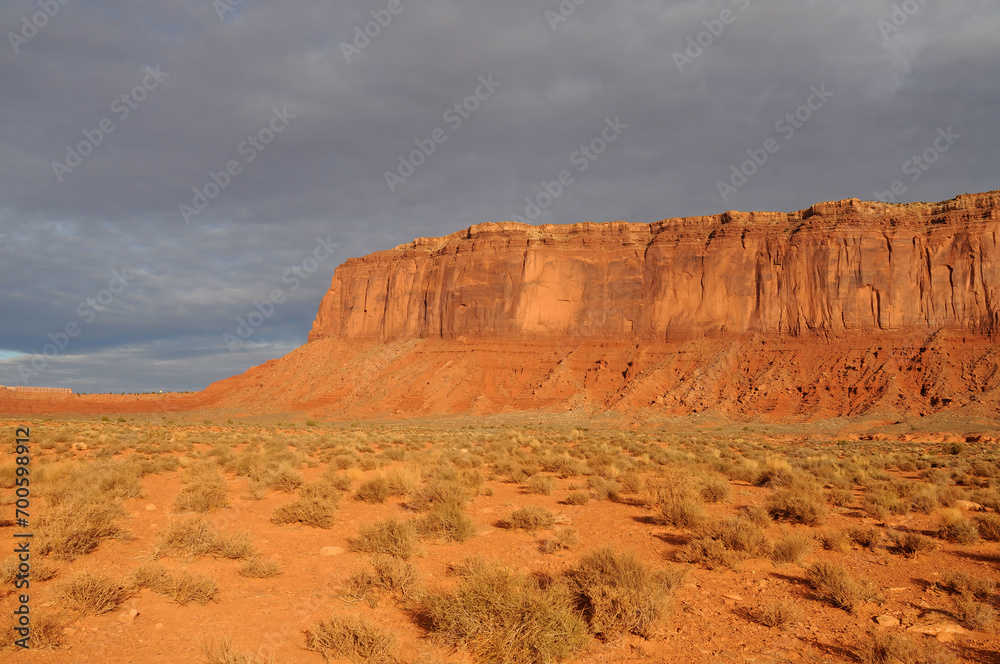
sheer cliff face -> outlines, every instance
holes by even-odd
[[[890,205],[852,200],[822,204],[794,214],[729,212],[718,216],[666,220],[652,224],[613,223],[536,226],[513,223],[482,224],[443,238],[425,239],[347,262],[337,269],[310,334],[310,340],[327,337],[376,341],[416,339],[532,339],[663,340],[750,333],[808,336],[850,336],[855,333],[924,332],[945,328],[983,334],[995,332],[1000,322],[1000,256],[996,239],[1000,224],[1000,192],[964,196],[939,204]]]

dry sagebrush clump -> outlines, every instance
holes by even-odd
[[[496,564],[477,559],[470,559],[457,570],[461,577],[456,588],[450,592],[428,594],[422,603],[421,620],[435,637],[449,645],[467,650],[478,660],[487,664],[513,664],[557,661],[582,651],[588,641],[585,623],[572,609],[569,591],[564,585],[554,584],[543,588],[536,580],[525,577]]]
[[[605,640],[612,640],[624,634],[634,633],[648,639],[656,635],[663,625],[670,610],[673,593],[683,580],[686,570],[679,567],[666,570],[655,570],[642,563],[631,553],[618,553],[611,547],[597,550],[582,557],[576,567],[567,572],[576,607],[585,616],[591,632]]]
[[[351,546],[354,551],[373,554],[383,554],[403,559],[408,559],[414,555],[417,542],[417,532],[412,525],[393,518],[362,526],[359,533],[358,537],[351,541]]]
[[[313,626],[306,631],[306,647],[321,654],[328,660],[340,658],[346,658],[354,662],[363,662],[367,664],[389,664],[395,661],[395,653],[397,648],[395,635],[366,618],[351,616],[334,616]]]
[[[884,599],[873,583],[866,579],[856,579],[850,576],[846,569],[836,564],[824,561],[815,563],[808,568],[807,573],[809,583],[819,598],[837,607],[842,608],[849,612],[854,613],[862,603],[871,601],[879,602]]]
[[[223,535],[211,524],[202,518],[173,521],[161,537],[155,552],[155,556],[178,555],[194,558],[202,556],[211,556],[232,559],[244,559],[255,555],[255,549],[250,533],[242,533]]]
[[[56,588],[56,597],[69,607],[84,615],[99,615],[113,611],[134,594],[134,590],[126,583],[113,579],[109,576],[87,572],[77,574],[63,582]]]

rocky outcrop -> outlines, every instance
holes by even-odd
[[[650,224],[615,223],[531,226],[512,222],[481,224],[443,238],[422,238],[394,249],[347,261],[337,269],[308,338],[387,342],[412,339],[475,340],[674,340],[754,334],[784,337],[835,337],[896,333],[928,334],[943,329],[990,336],[1000,329],[1000,255],[996,238],[1000,225],[1000,192],[961,196],[943,203],[895,205],[851,200],[819,204],[795,213],[729,212],[718,216],[671,219]]]

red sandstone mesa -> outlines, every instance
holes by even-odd
[[[851,200],[819,204],[796,213],[738,212],[641,224],[620,222],[535,226],[513,223],[481,224],[443,238],[428,238],[345,262],[336,271],[305,345],[284,357],[209,386],[203,393],[172,401],[173,407],[211,407],[242,414],[295,410],[323,416],[368,417],[579,409],[669,416],[710,409],[741,417],[822,417],[870,413],[921,414],[950,409],[994,418],[1000,402],[1000,350],[991,341],[1000,330],[1000,192],[988,192],[934,204],[895,205]]]

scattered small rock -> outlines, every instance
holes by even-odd
[[[154,629],[162,629],[164,626],[164,624],[162,623],[157,623],[154,625]]]
[[[156,505],[150,503],[145,506],[146,511],[153,511],[157,509]]]
[[[319,555],[324,556],[336,556],[341,555],[346,552],[342,547],[332,546],[327,546],[320,549]]]
[[[895,627],[900,625],[900,621],[896,618],[890,615],[885,614],[878,616],[874,619],[876,623],[883,627]]]
[[[724,594],[723,597],[730,600],[737,601],[743,601],[743,597],[740,596],[735,594]]]
[[[964,500],[956,500],[954,504],[957,508],[968,511],[981,511],[984,507],[980,504],[972,501]]]

